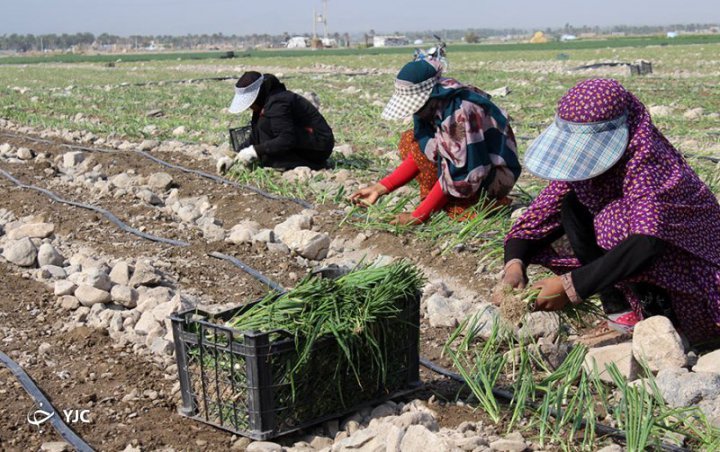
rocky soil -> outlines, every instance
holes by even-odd
[[[248,441],[176,415],[180,394],[168,315],[192,307],[215,309],[252,301],[268,289],[231,263],[208,256],[213,250],[236,257],[282,285],[291,286],[309,271],[331,264],[349,267],[362,260],[387,262],[398,257],[411,258],[423,268],[429,280],[422,299],[421,354],[446,366],[448,362],[439,353],[450,331],[470,316],[480,318],[481,336],[488,334],[499,309],[489,302],[489,293],[497,278],[460,251],[438,257],[432,244],[384,233],[362,233],[339,222],[345,212],[337,206],[321,206],[313,210],[158,165],[133,152],[142,149],[163,160],[194,169],[213,171],[215,159],[226,151],[220,147],[149,141],[133,143],[83,132],[36,130],[0,120],[0,168],[26,184],[52,191],[64,199],[92,204],[112,212],[120,221],[144,233],[187,243],[180,247],[143,239],[124,231],[96,212],[55,202],[40,192],[21,188],[0,176],[0,275],[0,337],[3,350],[27,370],[59,410],[66,407],[90,409],[92,423],[72,426],[97,450],[120,450],[377,451],[443,451],[538,450],[538,446],[520,433],[507,434],[461,403],[437,401],[434,392],[454,399],[459,386],[435,374],[422,372],[428,388],[413,398],[389,402],[272,443]],[[665,318],[655,317],[640,324],[633,339],[607,333],[582,337],[574,330],[563,335],[592,346],[587,363],[615,361],[630,380],[636,379],[639,360],[647,360],[667,401],[674,406],[699,405],[715,423],[720,423],[720,355],[716,352],[697,357]],[[26,416],[34,407],[10,374],[0,368],[0,411],[8,422],[0,423],[0,448],[7,450],[62,450],[63,444],[48,425],[41,431],[27,423]],[[518,333],[536,338],[541,346],[559,351],[561,326],[555,314],[534,313],[525,318]],[[325,173],[324,181],[352,189],[360,184],[344,169]],[[309,169],[297,169],[283,177],[312,179]],[[67,144],[83,144],[87,149],[70,148]],[[562,350],[554,358],[563,361]]]

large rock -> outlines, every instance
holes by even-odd
[[[173,178],[170,174],[163,172],[158,172],[160,173],[155,173],[148,177],[147,181],[147,185],[154,189],[165,191],[171,188],[174,182]]]
[[[67,273],[64,268],[59,266],[53,265],[45,265],[40,268],[39,275],[40,279],[64,279],[67,277]]]
[[[520,337],[537,339],[543,337],[547,338],[548,340],[553,341],[557,338],[560,330],[560,319],[557,313],[553,312],[543,312],[540,311],[528,313],[523,319],[522,326],[519,331]]]
[[[253,242],[270,243],[275,243],[275,232],[271,229],[262,229],[253,236],[252,240]]]
[[[720,374],[720,349],[719,349],[701,356],[693,368],[693,372],[712,372]]]
[[[34,267],[37,257],[37,249],[30,239],[26,237],[22,239],[13,241],[6,245],[3,251],[3,257],[8,261],[16,265],[23,267]]]
[[[152,311],[146,311],[141,315],[139,319],[135,325],[134,329],[136,333],[144,336],[149,334],[152,331],[160,326],[160,324],[155,318]]]
[[[74,294],[83,306],[92,306],[96,304],[105,304],[111,302],[111,296],[109,292],[87,285],[79,285]]]
[[[285,242],[285,235],[301,230],[309,230],[312,226],[312,218],[309,216],[300,214],[296,214],[289,217],[283,222],[275,226],[274,231],[275,235],[282,241]]]
[[[152,353],[163,356],[166,355],[172,355],[173,349],[173,344],[172,342],[160,337],[154,338],[149,347]]]
[[[289,248],[301,256],[313,260],[321,260],[327,257],[331,240],[327,234],[308,230],[298,230],[284,233],[281,239]]]
[[[124,285],[115,285],[110,292],[112,301],[127,308],[131,309],[136,307],[138,299],[138,294],[136,290],[128,286]]]
[[[163,206],[163,200],[149,189],[140,189],[136,194],[137,198],[141,200],[150,205],[157,206]]]
[[[395,426],[402,428],[406,428],[413,425],[420,425],[429,430],[435,432],[439,431],[439,426],[436,419],[430,412],[422,410],[417,411],[412,411],[406,412],[398,416],[386,419]]]
[[[77,287],[73,282],[66,280],[55,281],[54,288],[54,295],[59,296],[72,295]]]
[[[697,404],[704,400],[713,400],[720,397],[720,374],[705,372],[690,372],[686,369],[682,368],[666,368],[659,371],[656,380],[657,385],[665,400],[672,407],[685,407]]]
[[[229,236],[227,240],[233,243],[239,244],[244,243],[253,243],[253,237],[260,231],[260,224],[254,221],[242,221],[231,228]]]
[[[276,443],[264,441],[255,441],[257,442],[250,443],[247,447],[246,452],[282,452],[283,448],[282,446]]]
[[[41,444],[40,451],[45,452],[68,452],[74,449],[70,444],[63,441],[55,441],[53,442],[45,442]]]
[[[141,151],[150,151],[159,146],[159,141],[155,140],[143,140],[137,148]]]
[[[203,237],[209,242],[216,242],[225,240],[226,236],[226,232],[217,219],[208,217],[203,217],[197,222],[201,229],[203,233]]]
[[[639,367],[633,356],[633,345],[629,342],[595,348],[589,350],[585,358],[584,365],[585,369],[589,372],[593,371],[594,365],[598,373],[601,380],[610,383],[614,382],[607,370],[607,366],[613,363],[617,366],[620,373],[624,376],[626,380],[631,381],[636,379]]]
[[[368,429],[359,430],[349,437],[335,444],[332,448],[333,452],[344,452],[364,448],[364,446],[375,438],[376,432],[372,429],[368,428]]]
[[[654,316],[637,323],[634,328],[632,345],[634,358],[641,363],[645,362],[651,371],[656,372],[664,368],[675,368],[684,367],[687,363],[686,353],[681,339],[669,319],[662,316]]]
[[[84,285],[90,286],[104,291],[109,292],[113,284],[110,278],[102,269],[95,267],[91,267],[84,271],[72,274],[69,278],[70,280],[79,286]]]
[[[524,452],[527,448],[527,444],[522,436],[519,432],[515,432],[506,436],[506,437],[492,442],[490,444],[490,448],[495,451],[516,452]]]
[[[25,161],[33,159],[35,155],[34,151],[28,148],[22,147],[17,149],[16,154],[17,158],[21,160],[25,160]]]
[[[163,322],[169,318],[172,313],[179,311],[181,303],[180,300],[180,295],[176,294],[170,301],[163,303],[159,304],[152,309],[152,313],[156,320],[160,322]]]
[[[12,240],[18,240],[24,238],[48,238],[54,231],[54,224],[50,223],[33,223],[31,224],[25,224],[13,229],[9,230],[7,234],[8,238]]]
[[[43,243],[38,249],[38,254],[37,258],[39,266],[53,265],[54,266],[62,266],[65,260],[65,258],[57,251],[53,245],[47,243]]]
[[[473,303],[469,300],[460,299],[443,295],[438,292],[428,298],[425,303],[429,322],[432,327],[455,327],[472,314],[473,308]]]
[[[64,309],[69,311],[78,309],[80,306],[79,300],[75,296],[69,295],[64,295],[58,298],[58,304]]]
[[[716,428],[720,428],[720,395],[714,398],[707,398],[700,402],[698,406],[702,412],[706,415],[708,419]]]
[[[169,288],[165,287],[158,287],[143,291],[139,296],[137,304],[137,310],[141,312],[152,311],[158,306],[171,301],[173,295]]]
[[[128,284],[133,287],[137,287],[142,285],[147,286],[156,286],[162,281],[162,277],[151,264],[145,261],[139,261],[136,265],[132,276]]]
[[[109,180],[112,185],[117,188],[126,189],[137,184],[137,182],[135,178],[127,173],[123,172],[112,177]]]
[[[407,430],[402,439],[400,450],[404,452],[425,452],[429,451],[438,452],[450,452],[453,448],[447,440],[437,435],[421,425],[412,425]]]
[[[71,151],[73,152],[68,152],[63,155],[63,166],[66,168],[74,168],[79,165],[85,160],[85,156],[83,152],[79,151]]]
[[[113,266],[109,275],[110,279],[114,284],[123,285],[128,285],[130,281],[131,271],[130,267],[128,263],[124,261],[119,261]]]

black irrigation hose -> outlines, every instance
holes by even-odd
[[[306,201],[295,198],[288,198],[272,194],[264,191],[256,187],[248,185],[244,185],[203,171],[192,169],[166,162],[144,151],[136,150],[135,152],[161,165],[187,173],[192,174],[224,184],[239,188],[245,189],[268,199],[280,201],[289,201],[308,209],[312,209],[313,205]]]
[[[124,231],[147,240],[180,247],[190,246],[190,242],[168,239],[145,233],[129,226],[120,220],[111,212],[97,206],[66,200],[61,198],[51,191],[38,187],[25,184],[20,181],[7,172],[0,168],[0,174],[21,188],[34,190],[46,195],[55,201],[61,203],[94,211],[103,215],[110,221]],[[267,285],[275,290],[284,291],[284,288],[266,277],[235,257],[217,252],[210,252],[208,256],[227,261],[245,272],[262,283]]]
[[[420,364],[432,371],[464,384],[466,383],[465,379],[460,375],[433,363],[425,357],[420,357]],[[605,425],[596,421],[591,421],[594,423],[595,429],[598,433],[616,438],[622,440],[626,440],[626,434],[621,430],[611,427]],[[496,388],[492,388],[492,393],[497,397],[509,402],[513,399],[514,395],[511,391]],[[670,452],[690,452],[689,449],[662,442],[660,446],[662,450]],[[551,414],[556,417],[563,417],[563,411],[552,410]],[[592,422],[584,418],[580,423],[584,426]],[[537,404],[529,403],[530,407],[537,408]]]
[[[147,240],[182,247],[191,245],[187,242],[164,238],[151,234],[145,233],[127,225],[119,219],[111,212],[103,208],[97,206],[64,199],[60,197],[52,191],[35,186],[26,184],[20,181],[4,170],[0,167],[0,174],[13,183],[21,188],[32,190],[42,193],[56,202],[73,206],[96,212],[104,216],[111,222],[123,230],[127,232]]]
[[[52,405],[32,379],[22,368],[4,353],[0,351],[0,363],[6,366],[19,382],[23,388],[41,410],[51,416],[48,420],[55,429],[62,437],[66,441],[79,452],[93,452],[92,447],[88,444],[69,427],[64,422]]]
[[[189,168],[167,162],[154,156],[147,152],[139,150],[131,150],[135,153],[154,162],[166,167],[186,173],[195,175],[223,184],[247,190],[257,194],[267,199],[278,201],[287,201],[292,202],[304,208],[309,209],[315,208],[312,204],[304,200],[293,198],[289,198],[271,194],[251,185],[243,184],[202,171]],[[0,135],[10,136],[19,139],[25,139],[32,141],[61,146],[68,148],[90,152],[96,152],[112,154],[120,152],[115,150],[109,150],[66,143],[61,143],[39,138],[11,133],[4,132],[0,132]]]
[[[241,269],[260,282],[279,292],[284,292],[285,290],[282,286],[268,278],[258,271],[249,266],[235,257],[217,252],[212,252],[207,255],[214,258],[225,260],[232,263],[236,266]]]
[[[24,184],[0,168],[0,173],[18,186],[38,191],[59,202],[96,211],[102,214],[119,227],[127,232],[134,234],[146,239],[166,243],[177,246],[188,246],[189,243],[162,238],[141,232],[126,225],[110,212],[104,209],[95,206],[64,200],[48,190],[33,186]],[[230,262],[263,284],[279,292],[284,292],[284,288],[280,285],[235,257],[217,252],[210,252],[208,256]],[[206,173],[181,167],[164,162],[142,151],[134,151],[154,161],[179,170],[199,175],[203,174],[207,177],[224,183],[237,184],[231,181]],[[465,383],[464,379],[459,375],[433,363],[426,358],[420,356],[420,364],[435,372],[460,382]],[[627,438],[623,431],[594,422],[596,432],[622,439]],[[513,392],[493,387],[492,391],[495,396],[509,401],[513,399]],[[661,448],[669,452],[691,452],[687,449],[668,444],[662,443]],[[63,144],[64,146],[92,151],[100,150],[73,145]],[[302,199],[294,202],[301,202],[313,206]],[[584,425],[590,421],[582,420]],[[4,356],[0,351],[0,358]],[[36,141],[48,141],[36,139]],[[556,414],[562,415],[562,412]]]

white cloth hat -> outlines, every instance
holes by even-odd
[[[246,110],[254,103],[258,96],[262,84],[264,80],[264,76],[261,75],[258,79],[246,87],[241,88],[237,87],[235,89],[235,94],[229,109],[229,113],[240,113]]]

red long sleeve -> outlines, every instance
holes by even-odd
[[[443,208],[448,201],[447,196],[443,193],[441,185],[439,181],[437,181],[430,192],[413,213],[413,216],[422,222],[426,221],[432,213]]]
[[[380,181],[381,184],[391,192],[411,181],[419,173],[419,169],[416,163],[412,157],[412,155],[408,155],[402,163],[389,175]]]

